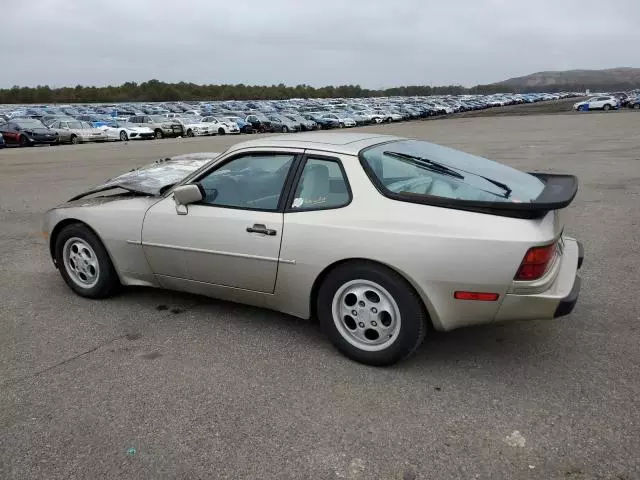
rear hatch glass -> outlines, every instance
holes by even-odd
[[[566,207],[573,199],[577,190],[577,179],[569,175],[529,174],[487,159],[431,143],[414,140],[403,140],[377,145],[363,150],[360,154],[361,161],[371,180],[384,195],[394,199],[446,207],[480,211],[484,213],[513,216],[541,216],[549,210]]]

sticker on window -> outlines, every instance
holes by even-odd
[[[302,198],[295,198],[292,204],[293,209],[294,208],[298,208],[302,206],[304,202],[304,199]]]

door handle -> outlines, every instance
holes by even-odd
[[[266,235],[271,236],[275,236],[277,232],[273,229],[269,229],[263,224],[255,224],[251,227],[247,227],[246,230],[249,233],[257,233]]]

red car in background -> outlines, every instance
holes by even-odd
[[[31,146],[37,144],[46,144],[55,145],[59,143],[58,133],[45,126],[39,120],[27,118],[28,119],[14,119],[10,120],[5,124],[0,125],[0,134],[4,139],[6,145],[12,144],[22,146]]]

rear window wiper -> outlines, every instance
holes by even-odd
[[[508,199],[513,190],[510,187],[503,183],[476,173],[467,171],[457,167],[451,167],[429,159],[409,154],[399,152],[385,151],[383,154],[406,160],[411,160],[417,162],[424,163],[433,167],[432,170],[446,175],[450,175],[460,179],[464,179],[463,175],[459,174],[456,170],[464,172],[481,178],[504,190],[504,197]]]
[[[464,176],[452,169],[444,165],[425,158],[403,153],[390,151],[385,151],[384,154],[390,156],[398,158],[409,162],[413,165],[430,170],[434,172],[439,173],[460,179],[464,179]]]

